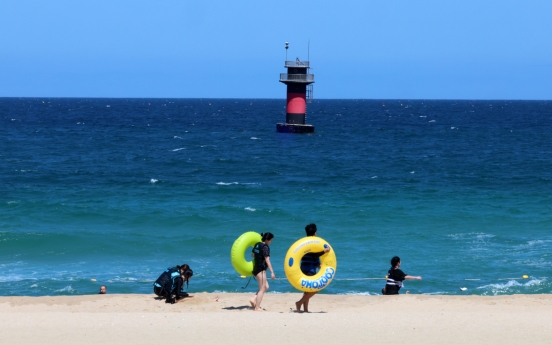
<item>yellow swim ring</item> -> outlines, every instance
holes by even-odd
[[[286,255],[284,263],[284,270],[287,278],[291,285],[297,289],[306,292],[318,292],[328,286],[335,276],[336,272],[337,262],[334,249],[320,257],[321,265],[319,272],[313,276],[308,276],[303,273],[300,268],[301,259],[306,254],[314,252],[314,253],[323,251],[325,247],[330,247],[326,241],[319,237],[309,236],[296,241],[289,249]]]
[[[245,258],[246,251],[248,247],[253,247],[256,243],[261,242],[261,235],[255,232],[246,232],[239,237],[234,243],[231,249],[230,256],[231,262],[234,268],[240,275],[245,276],[251,276],[253,271],[254,266],[253,261],[247,261]]]

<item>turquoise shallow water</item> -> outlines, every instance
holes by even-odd
[[[382,287],[391,256],[400,255],[405,273],[423,276],[423,281],[405,283],[410,293],[482,295],[552,293],[552,196],[552,104],[542,101],[318,100],[308,106],[308,121],[317,127],[314,135],[277,134],[274,123],[284,120],[284,100],[192,99],[26,99],[0,98],[0,295],[59,295],[96,293],[100,284],[107,284],[109,293],[151,293],[151,282],[169,265],[188,263],[196,273],[190,286],[190,291],[255,291],[236,275],[228,258],[232,242],[245,231],[272,231],[276,237],[271,247],[277,277],[284,279],[283,260],[288,247],[304,234],[304,226],[312,221],[318,225],[319,235],[331,243],[338,257],[337,277],[323,293],[378,294]],[[294,292],[285,279],[273,281],[271,292]]]

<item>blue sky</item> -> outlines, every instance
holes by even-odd
[[[172,0],[144,1],[137,0],[55,1],[0,0],[0,97],[132,97],[233,98],[285,98],[285,86],[278,82],[285,58],[284,41],[290,41],[289,58],[306,59],[310,39],[310,59],[315,77],[314,98],[413,99],[552,99],[552,1],[474,0],[419,0],[281,1],[221,0],[206,1]]]

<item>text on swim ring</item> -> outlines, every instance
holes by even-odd
[[[293,251],[294,255],[299,250],[306,245],[314,243],[320,243],[320,241],[318,240],[309,240],[311,241],[307,241],[303,243],[299,246]]]
[[[319,278],[315,280],[309,280],[302,278],[301,281],[301,286],[305,288],[309,288],[320,289],[324,288],[332,279],[335,273],[335,272],[334,268],[328,267],[323,275]]]

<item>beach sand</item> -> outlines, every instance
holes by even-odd
[[[437,296],[415,295],[383,296],[335,295],[323,294],[313,297],[310,304],[311,313],[296,313],[291,309],[301,294],[266,294],[262,304],[266,311],[257,313],[247,307],[251,294],[226,293],[222,294],[201,293],[170,306],[152,295],[103,295],[40,297],[0,297],[0,344],[177,344],[244,344],[248,343],[271,344],[326,343],[337,344],[552,344],[552,295],[466,296]]]

